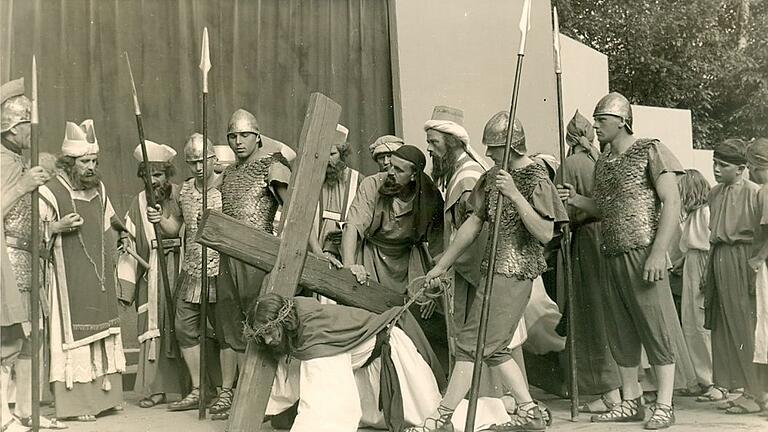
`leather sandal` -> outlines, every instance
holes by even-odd
[[[405,432],[454,432],[454,428],[451,420],[454,410],[447,408],[442,405],[439,405],[436,413],[426,419],[421,426],[413,426],[405,429]]]
[[[623,399],[621,403],[615,405],[612,409],[605,413],[591,416],[591,421],[596,423],[609,422],[640,422],[644,420],[645,416],[645,408],[642,403],[642,397],[638,397],[638,398],[630,400]]]
[[[43,416],[39,416],[39,423],[40,429],[44,429],[59,430],[68,429],[68,425],[64,423],[59,421],[55,418],[51,418],[49,419]],[[24,426],[28,427],[32,427],[32,419],[31,417],[21,418],[20,421]]]
[[[608,400],[604,393],[600,398],[591,402],[588,402],[582,405],[578,408],[579,412],[585,413],[598,414],[606,413],[615,407],[619,403]],[[605,409],[600,409],[594,410],[590,405],[601,402]]]
[[[643,427],[648,430],[655,430],[667,428],[675,423],[675,418],[674,409],[672,406],[660,403],[654,403],[652,410],[652,415]]]
[[[706,392],[699,396],[694,399],[698,402],[718,402],[727,399],[729,393],[727,389],[723,387],[715,385],[710,385]]]
[[[187,411],[196,409],[199,407],[200,395],[198,388],[193,388],[184,398],[178,401],[171,403],[168,407],[168,411]]]
[[[535,402],[532,402],[519,405],[515,413],[508,422],[500,424],[493,425],[482,431],[495,432],[509,432],[532,431],[542,431],[546,430],[547,425],[545,420],[539,407]]]
[[[166,403],[167,401],[165,393],[156,393],[144,398],[139,401],[139,407],[144,408],[151,408],[157,405]]]
[[[234,394],[233,389],[229,388],[222,388],[218,395],[218,400],[210,407],[209,412],[212,414],[218,414],[228,412],[231,408]]]

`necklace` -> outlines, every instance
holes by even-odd
[[[101,272],[99,270],[95,262],[89,253],[84,241],[81,230],[77,229],[77,234],[80,245],[85,253],[86,257],[93,267],[99,281],[102,293],[106,291],[104,279],[104,269],[105,265],[104,260],[104,243],[103,238],[100,239],[101,253],[101,258],[100,262]],[[73,210],[77,210],[75,201],[70,191],[70,200]],[[100,227],[104,227],[104,216],[103,211],[100,214]],[[101,202],[101,195],[97,193],[98,198]],[[101,205],[99,207],[101,210]]]

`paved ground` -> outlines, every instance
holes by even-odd
[[[161,406],[150,409],[142,409],[137,406],[137,397],[132,393],[126,393],[126,402],[124,411],[103,415],[95,423],[86,423],[68,422],[70,432],[163,432],[172,431],[195,432],[223,432],[225,428],[224,422],[198,421],[196,411],[177,413],[169,413]],[[768,431],[768,418],[764,415],[728,415],[716,410],[709,404],[696,403],[690,398],[676,398],[677,425],[670,430],[681,432],[718,431]],[[582,415],[577,423],[572,423],[569,419],[569,405],[567,400],[557,399],[553,396],[539,393],[536,397],[545,400],[553,412],[555,419],[550,431],[643,431],[641,424],[602,424],[598,425],[590,423],[588,416]],[[43,413],[50,413],[50,408],[43,407]]]

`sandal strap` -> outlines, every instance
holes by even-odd
[[[667,422],[671,421],[674,412],[674,408],[668,404],[657,403],[652,406],[652,414],[650,420],[654,420],[662,422]]]
[[[608,399],[606,393],[602,394],[600,398],[603,403],[609,411],[619,404]]]
[[[430,432],[439,430],[445,425],[450,423],[454,410],[446,407],[441,404],[437,409],[437,416],[431,416],[426,418],[423,424],[424,425],[411,427],[405,430],[408,432]]]
[[[622,399],[622,402],[611,407],[609,411],[603,414],[598,415],[602,419],[617,419],[626,417],[630,417],[637,414],[640,406],[638,399]]]

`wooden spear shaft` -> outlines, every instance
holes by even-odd
[[[40,294],[40,230],[39,193],[36,187],[31,194],[31,258],[30,317],[32,354],[31,359],[31,405],[32,431],[37,432],[40,426],[40,334],[39,328]],[[37,69],[35,55],[32,59],[31,149],[31,166],[39,166],[39,120],[37,94]]]
[[[561,250],[563,262],[563,277],[567,299],[566,311],[567,321],[567,341],[569,364],[569,379],[571,420],[576,421],[578,417],[579,396],[577,374],[575,344],[575,296],[572,277],[571,242],[571,233],[569,224],[564,224],[561,239]],[[553,39],[557,96],[560,163],[559,174],[562,183],[567,183],[565,168],[566,155],[565,146],[565,137],[562,88],[562,73],[559,38],[559,21],[556,6],[553,10]]]
[[[201,273],[200,323],[200,352],[199,393],[198,417],[201,421],[206,418],[207,365],[207,313],[209,295],[207,247],[203,245],[201,255],[202,262]],[[202,74],[202,123],[203,145],[203,167],[202,200],[201,215],[208,207],[208,135],[207,114],[208,72],[211,68],[208,33],[206,26],[203,33],[202,50],[200,67]]]
[[[500,192],[496,204],[490,251],[481,308],[481,313],[477,339],[468,407],[464,431],[474,431],[475,422],[484,354],[490,310],[490,300],[492,292],[500,230],[502,218],[503,196]],[[499,169],[506,169],[509,159],[514,128],[525,48],[526,38],[530,20],[530,0],[526,0],[524,4],[520,23],[521,41],[518,53],[506,139],[502,165]]]
[[[146,147],[142,116],[129,58],[127,52],[124,53],[128,68],[130,78],[139,139],[143,162],[146,168],[143,177],[146,195],[147,205],[154,208],[157,203],[152,184],[147,151]],[[168,315],[166,329],[173,339],[168,343],[175,344],[174,307],[173,300],[168,273],[162,232],[159,224],[153,224],[154,231],[157,244],[157,251],[158,265],[165,296],[166,311]]]

